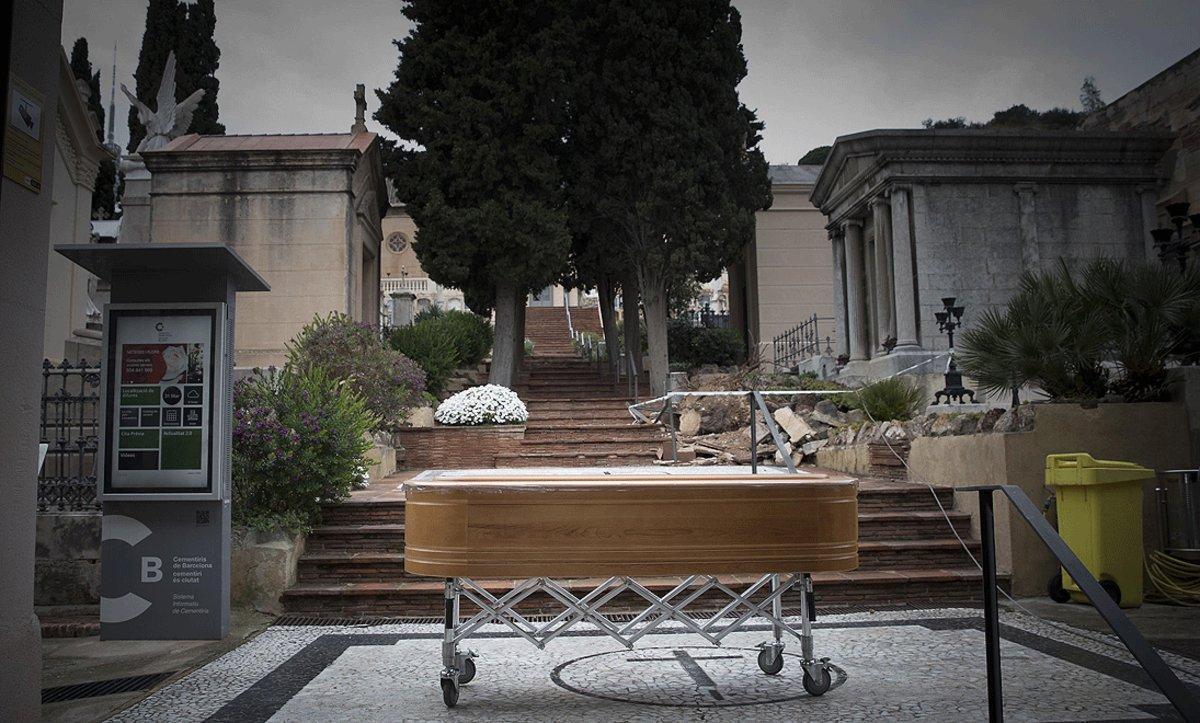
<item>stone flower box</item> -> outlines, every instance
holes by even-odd
[[[989,415],[935,420],[935,434],[912,435],[913,423],[893,423],[893,430],[863,429],[845,433],[817,453],[818,465],[865,476],[881,476],[878,466],[880,447],[886,450],[886,441],[909,445],[907,457],[910,481],[953,487],[990,484],[1016,484],[1038,505],[1053,493],[1043,485],[1045,456],[1052,453],[1086,452],[1099,459],[1130,461],[1155,470],[1194,467],[1186,409],[1179,403],[1094,404],[1029,404],[997,416],[989,431],[978,431]],[[1007,503],[996,503],[996,536],[998,572],[1009,576],[1015,596],[1042,595],[1057,565],[1023,520],[1010,513]],[[1158,541],[1152,481],[1147,483],[1143,500],[1144,539],[1148,548]],[[977,494],[955,493],[955,509],[972,513],[972,534],[978,535]]]
[[[443,425],[403,428],[395,434],[396,444],[403,448],[404,466],[410,469],[461,469],[494,468],[496,455],[505,452],[517,452],[525,435],[525,424],[509,424],[505,425],[475,425],[471,426]]]

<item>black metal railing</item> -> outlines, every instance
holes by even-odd
[[[1075,554],[1020,487],[1013,485],[986,485],[957,488],[961,492],[976,491],[979,495],[984,605],[985,649],[987,672],[989,720],[1003,721],[1003,706],[994,530],[993,493],[998,491],[1007,496],[1012,507],[1030,526],[1159,689],[1186,721],[1200,721],[1200,704]]]
[[[820,326],[821,322],[828,322],[833,320],[826,317],[819,317],[814,313],[811,317],[773,339],[774,364],[778,368],[791,370],[808,358],[824,355],[833,356],[831,337],[827,335],[822,339]]]
[[[37,503],[39,511],[77,511],[97,509],[96,490],[96,459],[99,441],[98,432],[101,371],[100,364],[81,360],[75,363],[65,360],[58,364],[44,359],[41,404],[40,441],[48,446],[45,460],[38,474]]]
[[[679,313],[675,318],[684,321],[693,327],[714,328],[730,328],[730,315],[726,312],[718,312],[706,306],[697,310],[690,310]]]

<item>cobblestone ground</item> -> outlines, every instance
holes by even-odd
[[[632,652],[588,627],[553,641],[542,651],[498,626],[489,626],[466,646],[477,652],[478,676],[463,689],[457,709],[445,709],[438,685],[440,666],[440,625],[275,626],[243,646],[152,695],[112,720],[325,721],[465,720],[560,721],[570,719],[607,720],[986,720],[982,619],[978,610],[938,610],[824,616],[815,629],[816,653],[836,665],[833,689],[818,699],[805,694],[799,661],[790,654],[779,676],[765,676],[756,665],[757,645],[770,637],[764,627],[732,634],[722,648],[707,647],[698,636],[674,631],[646,636]],[[1149,719],[1170,715],[1171,709],[1115,638],[1009,612],[1002,617],[1005,707],[1008,720],[1075,721]],[[1165,657],[1187,684],[1200,687],[1200,662],[1167,653]]]

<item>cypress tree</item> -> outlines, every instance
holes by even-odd
[[[212,0],[199,0],[193,6],[178,0],[149,0],[142,42],[135,76],[137,97],[142,100],[153,99],[158,91],[167,57],[173,50],[176,54],[177,65],[176,84],[176,101],[182,100],[198,89],[205,88],[205,95],[193,117],[189,131],[208,134],[223,134],[225,129],[218,121],[217,94],[219,83],[215,77],[220,55],[214,36],[216,19]],[[136,109],[130,108],[128,118],[130,138],[127,148],[132,153],[144,137],[145,130],[137,119]]]
[[[562,60],[568,53],[563,34],[565,0],[504,0],[485,4],[447,3],[440,0],[413,0],[402,11],[416,25],[407,37],[396,42],[401,58],[388,90],[376,92],[382,104],[375,118],[410,144],[398,151],[392,179],[399,197],[406,205],[419,229],[413,247],[423,267],[436,282],[462,289],[475,310],[485,305],[481,299],[490,296],[497,320],[490,381],[512,387],[524,337],[522,320],[526,294],[557,279],[565,267],[569,244],[562,176],[558,165],[564,136],[565,75]]]
[[[205,93],[194,113],[190,131],[210,135],[220,135],[225,133],[225,126],[218,122],[218,99],[219,81],[215,76],[220,61],[220,50],[215,41],[216,16],[213,0],[198,0],[188,7],[186,19],[177,52],[180,85],[179,98],[185,98],[196,89],[204,89]]]
[[[92,71],[87,40],[81,37],[73,44],[69,64],[76,79],[83,80],[88,84],[89,94],[86,100],[88,108],[96,124],[97,141],[103,143],[105,135],[105,115],[100,92],[100,71]],[[115,194],[116,168],[114,160],[106,159],[101,162],[94,185],[91,208],[91,218],[96,219],[104,219],[113,217],[115,205]]]
[[[762,123],[738,100],[737,85],[746,73],[739,14],[727,0],[661,0],[650,4],[636,0],[577,0],[578,36],[572,43],[586,60],[575,69],[568,157],[579,156],[568,179],[572,214],[606,230],[602,239],[610,255],[619,255],[627,267],[635,270],[646,319],[652,394],[663,394],[668,370],[667,331],[668,292],[674,282],[689,277],[710,279],[735,260],[754,235],[755,212],[771,204],[766,161],[758,147]]]

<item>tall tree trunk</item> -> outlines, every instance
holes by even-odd
[[[510,281],[502,281],[496,284],[494,309],[496,317],[492,361],[489,376],[489,383],[505,386],[511,389],[515,383],[514,353],[513,346],[515,337],[516,307],[514,301],[517,285]]]
[[[669,371],[667,321],[667,297],[665,275],[643,267],[639,272],[641,284],[642,301],[646,317],[646,326],[649,351],[649,379],[652,398],[666,394],[666,384]]]
[[[525,325],[527,301],[526,294],[517,292],[514,297],[514,301],[513,356],[513,385],[517,383],[524,360]]]
[[[640,301],[639,281],[637,271],[628,271],[622,279],[623,316],[625,350],[632,361],[632,371],[639,374],[642,370],[642,354],[639,309]],[[628,362],[622,372],[628,372],[630,368]]]
[[[619,339],[614,306],[615,296],[613,286],[609,277],[605,276],[600,279],[597,285],[603,334],[606,346],[607,360],[610,375],[615,376],[619,368]]]

